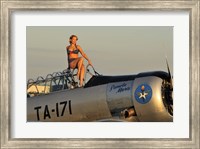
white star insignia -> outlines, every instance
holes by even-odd
[[[146,95],[148,95],[148,93],[144,92],[145,93],[139,93],[140,95],[139,99],[140,98],[146,99]]]

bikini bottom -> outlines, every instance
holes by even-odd
[[[70,60],[69,58],[69,63],[70,63],[76,59],[78,58],[71,58]]]

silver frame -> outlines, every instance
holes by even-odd
[[[199,0],[171,0],[165,1],[157,0],[159,1],[149,0],[148,1],[120,0],[116,1],[112,0],[107,1],[105,0],[94,1],[96,0],[87,1],[89,0],[81,1],[74,0],[70,1],[65,0],[61,1],[59,0],[39,1],[35,0],[31,1],[13,0],[12,1],[6,0],[0,0],[1,4],[1,60],[0,86],[1,104],[0,128],[1,134],[1,148],[91,148],[162,148],[200,148],[200,140],[199,136],[200,132],[199,125],[200,127],[199,103],[200,95],[199,78],[200,58],[199,49],[200,45],[199,41],[200,9],[200,4]],[[153,138],[149,139],[127,139],[123,138],[119,139],[82,139],[84,138],[76,139],[12,139],[10,136],[10,110],[11,94],[9,91],[11,88],[10,84],[12,68],[10,54],[11,56],[11,22],[10,15],[17,10],[47,10],[51,11],[66,10],[102,10],[106,11],[113,10],[120,10],[124,11],[129,10],[145,11],[150,10],[156,10],[161,11],[165,10],[172,11],[189,11],[190,15],[190,42],[189,69],[190,75],[189,79],[190,115],[190,137],[187,139],[176,138],[178,139],[157,139]]]

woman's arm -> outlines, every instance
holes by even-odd
[[[83,51],[81,47],[78,45],[77,44],[77,48],[80,52],[83,57],[87,60],[89,64],[93,66],[90,60],[87,56]]]
[[[69,57],[68,48],[70,46],[67,46],[66,49],[67,56],[68,64],[68,68],[66,69],[70,69]]]

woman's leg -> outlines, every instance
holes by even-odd
[[[83,63],[84,60],[83,57],[80,57],[78,61],[78,68],[77,77],[80,81],[80,79],[81,75],[80,77],[81,70]]]
[[[73,69],[78,68],[77,77],[77,78],[80,82],[79,81],[81,87],[83,85],[83,81],[85,72],[85,69],[83,63],[84,60],[83,57],[79,57],[81,58],[78,58],[74,60],[70,63],[70,68]]]
[[[83,83],[85,72],[85,70],[84,63],[81,68],[80,75],[80,87],[84,86],[83,85]]]

